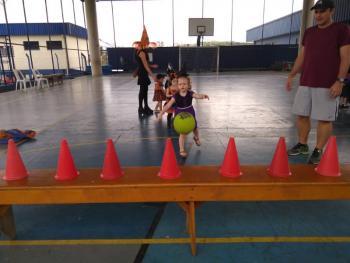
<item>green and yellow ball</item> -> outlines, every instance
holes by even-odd
[[[181,112],[175,116],[173,124],[175,131],[180,134],[187,134],[193,131],[195,127],[195,119],[192,114],[191,114],[187,112]]]

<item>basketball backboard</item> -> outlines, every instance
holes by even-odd
[[[214,34],[214,18],[189,18],[189,36],[196,36],[200,35],[201,36],[213,36]]]

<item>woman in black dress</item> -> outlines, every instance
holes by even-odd
[[[149,115],[153,114],[153,111],[149,108],[148,103],[148,87],[151,83],[149,76],[155,81],[155,77],[152,72],[151,67],[154,67],[154,65],[149,64],[149,59],[148,54],[145,47],[141,46],[137,50],[135,56],[138,66],[137,74],[138,80],[137,84],[140,86],[139,95],[139,106],[138,111],[139,115],[146,114],[144,115]],[[144,108],[143,106],[144,103]]]
[[[133,44],[136,49],[135,57],[138,67],[136,76],[138,77],[138,83],[136,83],[140,86],[139,97],[139,106],[138,111],[139,115],[153,115],[153,110],[150,109],[148,105],[148,87],[151,83],[149,76],[156,82],[156,79],[152,72],[151,68],[157,68],[157,65],[150,64],[149,57],[147,52],[147,48],[148,48],[150,44],[147,32],[145,26],[144,26],[142,34],[141,41],[135,42]],[[143,101],[144,106],[145,107],[141,106]]]

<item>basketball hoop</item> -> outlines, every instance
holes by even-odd
[[[214,36],[214,18],[189,18],[189,36]]]
[[[203,33],[204,35],[206,31],[206,27],[204,26],[197,26],[197,31],[198,35],[201,35],[202,37]]]

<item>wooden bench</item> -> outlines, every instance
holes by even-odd
[[[125,167],[125,175],[117,180],[113,181],[104,181],[99,178],[100,169],[81,169],[79,177],[72,181],[61,182],[54,179],[55,170],[36,170],[30,171],[30,177],[21,181],[8,182],[0,180],[0,230],[10,238],[15,238],[15,225],[11,205],[42,204],[65,204],[135,202],[176,202],[182,207],[186,214],[188,231],[192,254],[196,255],[196,241],[195,210],[200,202],[209,201],[269,201],[274,200],[278,201],[287,200],[331,200],[350,199],[350,165],[342,166],[342,177],[324,177],[317,174],[314,170],[314,166],[308,165],[292,165],[291,170],[293,174],[290,178],[279,178],[268,176],[266,170],[266,166],[252,166],[241,166],[243,176],[233,179],[220,176],[217,166],[187,166],[181,167],[182,175],[179,179],[171,180],[165,180],[158,177],[159,167]]]
[[[54,86],[55,82],[58,84],[63,84],[63,82],[64,74],[60,73],[56,73],[58,74],[54,74],[44,75],[41,77],[46,78],[47,78],[50,86]]]

